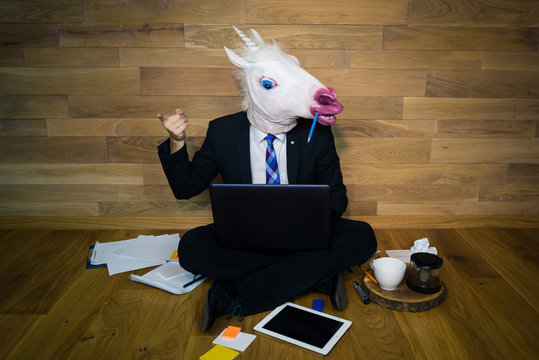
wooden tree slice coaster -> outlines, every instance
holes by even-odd
[[[367,276],[365,275],[363,279],[364,288],[373,303],[375,303],[382,307],[397,311],[408,312],[421,312],[429,310],[438,306],[444,300],[446,291],[445,285],[442,281],[442,286],[439,292],[432,294],[424,294],[413,291],[406,285],[406,276],[398,287],[393,291],[389,291],[383,290],[380,286]]]

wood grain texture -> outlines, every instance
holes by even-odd
[[[393,164],[389,166],[385,164],[345,164],[341,165],[346,184],[372,185],[383,184],[396,184],[400,185],[409,184],[494,184],[503,184],[506,168],[506,164]]]
[[[13,315],[0,315],[0,334],[5,345],[0,350],[0,356],[6,358],[9,353],[18,341],[33,328],[36,323],[40,321],[40,317],[44,317],[46,315],[24,315],[17,314]]]
[[[366,201],[445,201],[456,200],[460,201],[464,200],[471,201],[478,199],[479,187],[473,184],[467,185],[444,184],[440,185],[391,185],[356,185],[347,187],[347,195],[351,201],[355,201],[359,200]],[[496,185],[485,186],[495,189]]]
[[[332,129],[334,136],[339,137],[371,137],[375,138],[386,137],[398,137],[421,138],[427,138],[434,137],[436,133],[436,122],[428,120],[345,120],[339,119],[338,125]]]
[[[150,201],[105,201],[99,202],[99,216],[159,216],[161,213],[167,216],[212,217],[210,205],[208,201],[158,201],[154,200]]]
[[[198,323],[204,297],[209,287],[209,282],[205,282],[187,295],[176,296],[161,290],[130,281],[127,276],[108,276],[105,268],[85,270],[80,261],[85,259],[89,245],[93,243],[128,239],[143,234],[175,233],[171,228],[159,230],[78,230],[56,231],[2,230],[1,250],[6,254],[1,263],[13,271],[1,271],[0,283],[11,291],[1,298],[2,315],[0,321],[5,343],[11,345],[0,350],[7,360],[25,358],[37,353],[44,358],[52,357],[89,359],[101,356],[119,359],[146,357],[190,359],[196,358],[211,348],[213,339],[229,324],[242,327],[242,332],[253,333],[253,328],[268,312],[245,317],[242,323],[235,319],[229,322],[223,317],[218,318],[214,327],[204,334],[199,330]],[[533,284],[538,272],[535,255],[538,249],[536,229],[483,228],[480,220],[463,229],[405,228],[375,229],[379,247],[383,250],[409,248],[414,239],[428,237],[445,261],[439,276],[447,286],[446,300],[437,308],[414,314],[390,311],[374,304],[364,305],[352,288],[352,280],[359,280],[364,275],[356,268],[344,272],[345,285],[349,295],[349,306],[343,311],[334,310],[327,295],[316,292],[308,292],[292,300],[297,304],[310,307],[314,298],[322,298],[327,304],[326,313],[352,320],[354,324],[326,358],[330,359],[387,358],[459,358],[478,359],[502,357],[507,358],[534,359],[539,345],[535,336],[538,330],[537,291]],[[317,355],[257,333],[257,338],[240,356],[246,359],[283,358],[304,359],[319,359]],[[47,263],[42,261],[42,254],[49,254]],[[141,275],[149,269],[134,271]],[[64,277],[62,282],[56,280],[58,276]],[[520,245],[515,247],[517,237]],[[498,296],[501,290],[505,297]]]
[[[352,50],[350,53],[350,68],[357,68],[394,69],[480,69],[482,60],[480,52],[472,51],[435,51],[391,50]]]
[[[1,23],[0,26],[0,46],[19,47],[58,47],[58,35],[57,24],[38,24],[32,23],[10,24]]]
[[[461,26],[457,27],[451,26],[407,26],[403,27],[391,26],[384,26],[384,49],[393,50],[463,50],[508,51],[534,51],[536,47],[534,31],[530,29],[495,27],[481,27],[477,28]]]
[[[539,94],[539,72],[529,71],[496,71],[448,70],[434,70],[427,73],[427,83],[426,96],[431,97],[460,97],[479,98],[483,97],[506,98],[512,98],[527,97],[536,98]]]
[[[147,185],[167,185],[168,187],[168,182],[160,164],[152,163],[143,164],[142,171],[142,180],[143,178],[142,184]],[[192,153],[190,157],[192,159]]]
[[[501,26],[526,27],[535,27],[539,25],[539,7],[537,3],[533,1],[523,0],[515,0],[508,3],[502,0],[488,0],[490,1],[478,0],[471,1],[463,0],[452,0],[447,2],[443,2],[434,0],[409,0],[409,14],[408,23],[416,25],[419,24],[423,25],[478,26]]]
[[[64,96],[8,96],[0,96],[0,118],[45,118],[47,117],[54,118],[68,117],[68,109],[67,98]]]
[[[83,201],[41,201],[37,202],[33,201],[3,201],[0,210],[0,216],[95,216],[99,215],[98,204],[97,202]]]
[[[485,237],[492,236],[494,229],[488,229],[482,236],[473,238],[469,236],[468,230],[459,230],[459,233],[468,235],[465,237],[470,246],[486,256],[489,260],[489,262],[508,282],[513,287],[538,311],[538,307],[534,299],[537,299],[538,289],[533,285],[534,281],[530,281],[526,276],[522,277],[518,275],[521,271],[522,267],[529,269],[532,273],[537,271],[537,231],[530,232],[531,236],[517,229],[512,230],[506,229],[499,231],[493,239],[492,246],[486,247],[478,245]],[[518,239],[518,247],[513,247],[514,239]]]
[[[527,186],[520,184],[507,184],[503,185],[486,185],[481,187],[479,195],[479,200],[482,201],[538,201],[539,197],[538,188],[530,184]]]
[[[143,181],[143,174],[144,170],[142,164],[82,164],[78,163],[72,164],[66,163],[56,164],[52,163],[48,164],[0,164],[0,184],[108,184],[135,184],[142,185]]]
[[[192,67],[188,68],[141,68],[140,72],[141,92],[144,95],[208,95],[219,96],[234,95],[239,96],[239,92],[234,81],[232,69],[210,68],[197,68]],[[162,79],[167,79],[166,83]]]
[[[25,66],[24,55],[25,48],[0,48],[0,66],[4,67],[5,66]]]
[[[539,52],[484,52],[482,55],[482,68],[485,70],[522,70],[537,71],[539,62]]]
[[[49,201],[47,202],[58,201],[113,201],[118,199],[116,185],[78,185],[64,184],[62,185],[34,184],[32,185],[0,185],[0,201],[22,202],[29,201]]]
[[[0,22],[21,23],[32,23],[78,22],[82,22],[82,4],[77,0],[61,0],[52,2],[45,0],[40,0],[28,2],[22,2],[14,0],[7,0],[1,2],[0,9]]]
[[[157,145],[164,141],[165,137],[132,137],[107,137],[107,145],[109,153],[109,161],[113,163],[124,163],[159,162],[156,149]]]
[[[19,164],[30,163],[104,163],[107,159],[106,139],[97,137],[81,137],[77,138],[71,137],[27,137],[23,138],[17,137],[4,137],[0,144],[0,163],[7,163]]]
[[[47,129],[46,120],[42,119],[5,119],[0,121],[0,136],[47,136]]]
[[[539,163],[539,139],[433,139],[431,158],[433,162],[450,163],[520,163]]]
[[[117,49],[107,48],[94,48],[90,49],[86,48],[26,48],[24,54],[27,66],[87,66],[91,67],[100,66],[116,66],[119,64],[118,53]]]
[[[342,163],[355,163],[359,164],[372,163],[428,163],[430,157],[431,139],[398,138],[392,138],[388,139],[380,138],[352,138],[346,137],[336,140],[336,146]],[[316,135],[312,135],[314,140]]]
[[[129,217],[121,216],[113,216],[109,217],[101,216],[68,217],[40,216],[27,217],[23,216],[16,217],[10,216],[0,217],[0,229],[11,230],[17,229],[28,230],[80,230],[81,228],[97,230],[110,229],[120,230],[128,228],[137,231],[151,227],[155,229],[166,230],[174,229],[182,233],[194,227],[206,225],[213,222],[213,217],[157,216],[133,216]],[[392,229],[396,227],[400,229],[431,228],[444,229],[493,227],[528,228],[539,228],[539,217],[532,215],[498,215],[494,216],[476,215],[453,216],[449,215],[429,215],[413,216],[409,215],[375,216],[366,216],[349,216],[348,219],[364,221],[368,223],[376,229]]]
[[[535,137],[536,127],[536,122],[531,120],[524,121],[512,120],[440,120],[437,124],[437,137],[450,137],[461,138],[470,137],[523,138],[531,138]]]
[[[215,97],[209,96],[191,96],[186,96],[77,96],[69,96],[69,111],[71,116],[75,118],[86,118],[107,116],[112,117],[155,118],[158,112],[162,112],[165,114],[174,112],[176,108],[180,107],[193,118],[206,119],[213,119],[228,113],[234,113],[241,110],[239,97],[229,96],[219,96]]]
[[[283,26],[279,25],[272,26],[264,25],[257,25],[256,29],[264,39],[274,39],[284,47],[290,49],[313,49],[317,50],[326,49],[382,49],[382,26],[358,26],[324,25],[318,25],[306,25],[302,26],[294,25]],[[185,48],[221,48],[225,46],[236,49],[241,44],[232,26],[185,24]],[[244,31],[248,26],[240,26]]]
[[[497,202],[457,201],[439,201],[430,203],[415,201],[402,202],[390,201],[378,201],[378,215],[397,215],[405,212],[410,215],[436,215],[440,216],[449,215],[462,215],[460,216],[487,214],[491,216],[504,215],[516,215],[521,214],[539,216],[539,207],[536,202],[531,201],[513,202]]]
[[[425,72],[418,70],[371,70],[351,69],[347,70],[335,69],[330,70],[314,70],[310,72],[324,84],[331,84],[337,90],[339,95],[344,96],[421,96],[425,94]]]
[[[171,201],[175,199],[173,193],[168,185],[118,185],[118,200],[123,201],[135,201],[139,200],[144,201],[152,200],[163,201]],[[200,195],[197,199],[208,201],[209,199],[209,192],[205,190],[204,196]]]
[[[85,68],[65,67],[51,68],[46,71],[38,67],[31,67],[19,68],[12,67],[8,68],[0,68],[0,77],[4,80],[0,84],[0,94],[21,95],[58,95],[62,94],[75,95],[133,95],[139,93],[139,71],[135,68],[83,67]]]
[[[381,25],[387,24],[398,25],[403,25],[407,23],[408,1],[398,0],[390,0],[385,2],[383,7],[378,6],[376,0],[348,0],[332,3],[322,0],[304,0],[291,3],[283,0],[273,0],[269,1],[257,0],[247,0],[247,23],[274,24],[318,24],[323,23]]]
[[[403,113],[403,97],[389,97],[385,96],[375,97],[347,97],[339,96],[339,101],[343,104],[344,108],[343,112],[338,115],[338,119],[402,119]]]
[[[105,48],[110,47],[183,47],[183,24],[153,24],[143,23],[139,25],[118,25],[116,21],[110,24],[64,24],[60,25],[58,32],[59,43],[60,47],[101,47]]]
[[[177,23],[179,19],[186,23],[231,23],[240,24],[245,22],[245,5],[244,1],[232,0],[227,0],[216,2],[212,0],[186,0],[163,2],[158,1],[127,3],[118,3],[113,0],[89,0],[84,2],[84,12],[86,21],[92,23],[100,23],[117,24],[117,21],[120,17],[126,23],[143,23],[149,19],[157,18],[164,23]]]
[[[201,144],[211,120],[241,110],[241,99],[232,76],[237,69],[229,60],[223,48],[237,49],[243,45],[232,25],[247,33],[254,28],[268,42],[274,40],[287,52],[297,57],[304,68],[327,86],[334,88],[344,108],[332,128],[350,201],[347,216],[372,221],[385,212],[401,226],[408,226],[399,216],[414,213],[447,215],[446,227],[471,223],[451,216],[502,214],[513,220],[519,214],[535,214],[539,176],[537,140],[539,136],[539,4],[530,0],[344,0],[340,2],[264,0],[147,0],[21,1],[7,0],[0,3],[0,197],[4,197],[3,217],[26,214],[44,226],[67,225],[68,221],[42,221],[42,214],[71,215],[75,223],[99,226],[98,218],[103,217],[105,226],[116,226],[109,218],[139,218],[152,225],[151,218],[182,219],[181,224],[202,224],[209,217],[200,215],[210,202],[206,192],[177,206],[154,149],[168,135],[155,114],[169,114],[181,107],[189,119],[187,148],[191,158]],[[389,340],[372,344],[387,344],[395,356],[408,353],[396,342]],[[73,353],[83,358],[88,345],[83,344]],[[208,338],[185,345],[189,348],[208,343]],[[349,342],[370,354],[369,349],[355,341]],[[263,358],[271,343],[255,356]],[[292,357],[307,358],[292,351]],[[72,215],[66,202],[75,209]]]
[[[539,181],[539,165],[535,164],[525,164],[515,163],[510,165],[509,163],[506,178],[508,183],[533,184],[537,184],[537,181]]]
[[[404,119],[430,119],[453,120],[506,120],[510,119],[519,120],[535,120],[539,110],[539,99],[506,99],[456,98],[423,98],[419,97],[411,98],[408,97],[404,99]]]
[[[47,131],[49,136],[165,136],[168,134],[157,118],[146,119],[140,118],[69,118],[65,119],[46,119],[46,125]],[[205,131],[207,127],[207,122],[190,119],[190,133],[195,129],[203,127]],[[198,135],[203,136],[205,132]]]

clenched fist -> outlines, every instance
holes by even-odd
[[[164,115],[158,112],[157,117],[160,119],[163,126],[169,134],[170,138],[170,146],[171,154],[182,148],[185,144],[186,130],[189,125],[188,120],[186,116],[181,109],[176,109],[173,115]]]

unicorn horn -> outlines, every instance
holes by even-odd
[[[245,43],[251,51],[257,51],[260,49],[259,48],[256,43],[247,36],[239,29],[235,26],[233,26],[234,29],[240,37]]]

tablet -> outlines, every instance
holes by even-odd
[[[254,330],[310,350],[323,355],[327,355],[353,323],[351,321],[340,318],[318,311],[287,302],[274,310],[255,326]]]

